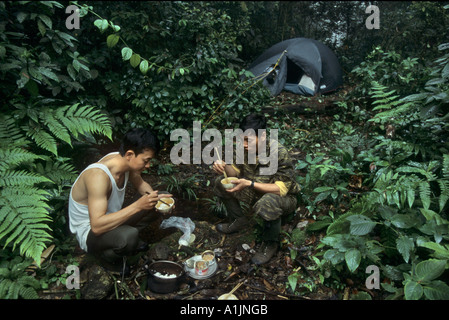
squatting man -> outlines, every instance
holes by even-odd
[[[156,135],[146,129],[132,129],[126,133],[121,143],[119,151],[108,154],[82,171],[72,186],[69,197],[69,224],[71,232],[75,234],[81,249],[100,258],[102,265],[111,271],[128,273],[129,269],[123,262],[123,258],[147,250],[148,244],[139,239],[139,232],[157,217],[155,206],[160,198],[172,195],[168,194],[163,196],[142,179],[141,173],[150,167],[150,161],[156,156],[159,149],[159,142]],[[137,199],[128,206],[123,207],[125,192],[129,180],[138,192]]]
[[[236,185],[230,189],[225,189],[221,183],[222,177],[215,179],[214,190],[217,196],[221,198],[227,210],[229,222],[216,225],[218,231],[227,234],[245,230],[254,223],[253,218],[262,219],[262,228],[258,241],[260,245],[256,253],[252,258],[252,262],[259,265],[268,262],[277,251],[280,239],[281,223],[281,216],[295,211],[297,203],[297,196],[301,190],[295,178],[293,164],[286,148],[277,142],[270,139],[270,144],[265,144],[267,148],[266,153],[272,153],[277,154],[277,171],[272,174],[260,174],[265,164],[261,163],[257,157],[254,164],[246,157],[242,163],[238,162],[231,164],[219,160],[215,161],[212,168],[217,173],[222,175],[225,171],[228,177],[238,177],[238,179],[230,181]],[[243,145],[247,155],[254,151],[259,154],[258,148],[263,145],[258,139],[266,140],[266,120],[264,116],[256,114],[251,114],[242,120],[239,128],[246,133],[250,128],[255,132],[263,131],[262,135],[252,135],[244,136]],[[245,212],[240,205],[240,200],[248,205],[253,209]]]

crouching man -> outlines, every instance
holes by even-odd
[[[223,161],[214,161],[213,170],[221,175],[225,170],[228,177],[238,177],[238,179],[231,181],[236,185],[232,188],[226,190],[221,183],[222,177],[215,180],[215,194],[220,197],[226,207],[229,223],[217,224],[217,230],[223,233],[231,233],[245,230],[252,225],[252,217],[260,217],[263,222],[263,229],[259,241],[261,245],[253,257],[252,262],[259,265],[268,262],[278,250],[281,228],[281,216],[295,211],[297,203],[297,196],[301,190],[297,182],[292,162],[286,148],[277,142],[273,145],[266,143],[267,148],[266,153],[274,152],[277,156],[277,170],[271,174],[261,174],[261,169],[267,164],[262,164],[257,156],[255,164],[250,164],[246,156],[242,164],[227,164]],[[261,136],[257,135],[259,129],[266,129],[266,118],[260,115],[252,114],[243,119],[239,128],[244,132],[248,129],[253,129],[256,134],[252,136],[244,136],[243,145],[245,152],[253,152],[255,147],[258,156],[261,150],[257,150],[260,139],[266,140],[266,131]],[[249,216],[243,212],[240,201],[249,205],[254,210],[249,210]]]
[[[123,257],[133,255],[138,252],[146,250],[148,244],[139,239],[139,233],[150,221],[150,216],[156,214],[154,208],[160,196],[149,184],[142,179],[141,173],[150,167],[150,160],[155,157],[159,149],[159,142],[157,138],[150,130],[142,129],[131,129],[123,138],[118,152],[110,153],[97,162],[90,165],[78,176],[71,189],[69,197],[69,225],[71,232],[75,234],[80,247],[86,252],[94,254],[102,260],[105,267],[112,271],[125,272],[123,265]],[[132,183],[140,195],[136,201],[125,207],[123,206],[128,180]]]

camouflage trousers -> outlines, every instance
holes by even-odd
[[[284,214],[288,214],[295,211],[297,204],[296,196],[292,195],[281,196],[271,193],[267,193],[263,194],[258,192],[251,188],[245,188],[241,191],[230,193],[225,190],[221,183],[222,176],[215,180],[214,187],[214,193],[221,199],[227,210],[228,217],[232,220],[241,217],[245,217],[250,220],[260,218],[262,222],[262,227],[260,240],[267,241],[278,241],[281,229],[281,218]],[[246,204],[249,210],[244,210],[239,202]]]

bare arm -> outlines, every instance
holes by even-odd
[[[254,185],[254,189],[262,193],[272,193],[278,195],[280,195],[280,187],[277,185],[273,183],[263,183],[255,182]],[[239,191],[247,187],[250,187],[251,183],[251,181],[246,179],[240,179],[236,180],[232,180],[231,182],[235,183],[237,185],[233,188],[226,191],[228,192],[234,192]]]
[[[92,232],[97,235],[107,232],[121,225],[134,215],[142,210],[149,210],[153,209],[158,200],[157,193],[153,193],[148,195],[144,195],[135,202],[124,208],[116,212],[107,214],[108,200],[108,192],[110,188],[110,182],[109,178],[105,173],[96,171],[86,176],[85,181],[88,197],[88,207]]]
[[[130,174],[129,179],[130,181],[141,195],[143,195],[147,193],[150,193],[154,191],[152,187],[146,182],[142,179],[141,175],[137,172],[131,171]]]

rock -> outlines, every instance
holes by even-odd
[[[308,225],[309,221],[307,220],[306,220],[299,222],[296,226],[296,228],[301,229],[303,229]]]
[[[154,244],[150,250],[149,255],[150,259],[157,260],[167,260],[170,253],[172,249],[165,243],[161,242]]]
[[[88,269],[87,280],[81,290],[81,295],[83,299],[93,299],[97,300],[106,298],[110,293],[114,285],[114,281],[110,275],[101,267],[97,265],[93,265]]]

